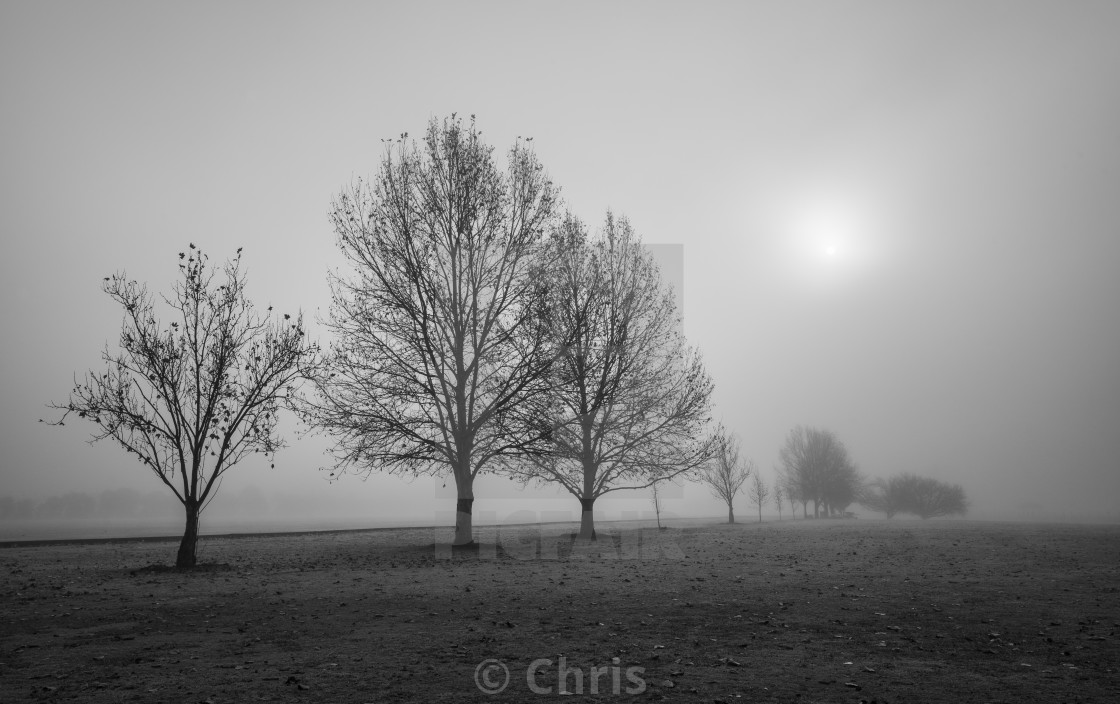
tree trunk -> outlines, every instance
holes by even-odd
[[[452,544],[457,547],[470,546],[473,542],[473,531],[472,510],[474,498],[459,498],[457,501],[456,511],[455,534]]]
[[[473,526],[473,503],[474,499],[473,488],[473,476],[469,459],[463,460],[464,456],[469,457],[469,453],[457,440],[457,447],[459,451],[459,459],[452,465],[457,495],[455,526],[454,536],[452,542],[452,547],[474,547]]]
[[[196,565],[196,546],[198,537],[199,515],[199,505],[192,500],[184,504],[186,512],[186,522],[185,529],[177,555],[176,567],[180,569],[191,568]]]
[[[728,503],[728,520],[729,524],[735,524],[735,519],[732,504]]]
[[[760,503],[758,507],[759,520],[760,524],[762,522],[761,503]]]
[[[596,538],[594,524],[593,506],[595,499],[580,498],[581,510],[581,520],[580,531],[578,537],[582,540],[593,540]]]

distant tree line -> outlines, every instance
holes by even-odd
[[[697,477],[728,507],[728,523],[735,523],[733,503],[741,490],[757,508],[760,522],[762,505],[768,497],[772,498],[781,518],[783,505],[787,500],[794,518],[796,505],[801,504],[803,517],[809,517],[809,503],[813,508],[812,517],[853,516],[847,509],[854,504],[885,514],[889,518],[899,514],[910,514],[924,518],[966,514],[968,503],[963,487],[911,474],[902,474],[886,479],[868,479],[859,472],[845,446],[832,431],[796,425],[789,433],[779,453],[780,463],[775,472],[773,484],[768,486],[749,458],[742,459],[738,438],[722,429],[717,433],[714,458]]]

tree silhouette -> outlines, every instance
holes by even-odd
[[[747,489],[752,502],[757,506],[758,510],[759,522],[762,522],[762,507],[770,493],[770,489],[765,483],[760,474],[756,470]]]
[[[858,493],[857,500],[861,505],[871,510],[884,513],[888,519],[896,516],[903,507],[904,499],[903,495],[904,483],[899,475],[886,480],[882,479],[874,479],[864,484]]]
[[[454,115],[441,122],[431,120],[421,148],[404,136],[386,150],[378,178],[371,187],[361,182],[343,192],[333,205],[331,216],[340,249],[353,267],[352,277],[332,276],[333,301],[329,324],[337,339],[328,358],[328,372],[318,385],[319,397],[307,410],[309,419],[336,440],[334,473],[384,471],[392,473],[452,475],[457,493],[454,545],[472,544],[473,483],[478,474],[496,466],[495,459],[530,452],[543,433],[518,411],[527,400],[543,392],[548,361],[534,303],[541,297],[542,243],[559,196],[530,148],[519,141],[510,151],[507,170],[500,171],[473,120],[467,127]]]
[[[779,513],[779,520],[782,521],[782,511],[785,498],[785,490],[781,482],[781,478],[779,477],[775,479],[773,487],[773,497],[774,503]]]
[[[252,454],[263,453],[270,458],[284,444],[276,432],[277,414],[302,380],[315,372],[319,349],[305,337],[301,316],[272,319],[259,316],[245,296],[245,276],[241,270],[240,248],[235,258],[225,264],[220,277],[206,255],[193,244],[179,255],[180,277],[169,296],[160,297],[174,318],[165,325],[157,318],[156,301],[145,286],[120,274],[105,278],[102,289],[126,311],[117,354],[103,351],[104,372],[91,371],[73,387],[68,404],[49,404],[64,413],[55,426],[73,414],[98,426],[91,443],[111,437],[159,478],[183,505],[187,521],[175,564],[181,568],[194,567],[200,514],[216,493],[218,484],[227,471]]]
[[[860,476],[845,447],[831,431],[796,426],[789,434],[779,454],[787,494],[796,497],[805,507],[810,500],[814,502],[814,515],[819,517],[822,507],[826,515],[842,511],[855,500],[861,484]]]
[[[608,212],[600,236],[592,242],[580,221],[569,214],[550,240],[552,267],[544,281],[548,295],[540,310],[541,320],[555,351],[549,374],[549,392],[534,405],[537,422],[548,429],[549,451],[528,455],[524,461],[507,463],[510,473],[524,481],[534,480],[559,483],[581,502],[580,538],[594,538],[594,503],[602,494],[623,489],[641,489],[695,470],[712,458],[713,444],[707,434],[712,384],[697,350],[688,348],[680,329],[673,292],[662,282],[660,271],[627,221]]]
[[[748,458],[744,464],[740,457],[740,446],[738,438],[732,434],[721,431],[716,434],[714,459],[700,472],[699,477],[709,488],[713,495],[726,503],[728,510],[728,524],[735,523],[733,502],[743,485],[755,470],[753,461]]]

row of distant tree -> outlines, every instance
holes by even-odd
[[[715,496],[727,504],[729,523],[735,523],[733,501],[744,490],[760,514],[767,498],[772,498],[781,518],[783,503],[788,501],[791,514],[796,516],[796,507],[800,503],[803,517],[808,517],[811,502],[814,517],[850,515],[848,509],[853,503],[884,514],[889,518],[899,514],[912,514],[923,519],[967,513],[968,502],[963,488],[931,478],[902,474],[886,479],[867,479],[859,471],[842,443],[832,431],[796,426],[789,434],[779,454],[780,463],[771,486],[764,480],[751,459],[742,457],[739,442],[734,435],[721,432],[717,438],[714,459],[699,475]]]
[[[126,487],[92,494],[84,492],[68,492],[38,500],[0,496],[0,521],[24,520],[167,519],[171,498],[163,491],[142,492]],[[861,480],[854,490],[857,495],[856,503],[870,510],[883,513],[889,518],[908,513],[924,518],[961,514],[967,510],[967,501],[962,487],[910,474],[902,474],[888,479]],[[760,521],[762,509],[768,499],[772,499],[780,517],[787,500],[791,515],[796,515],[794,491],[781,475],[769,485],[756,470],[753,461],[746,459],[740,465],[735,437],[721,436],[720,441],[721,455],[697,476],[719,498],[732,497],[728,507],[728,522],[735,523],[733,501],[742,490],[757,509]],[[258,489],[249,487],[228,497],[223,512],[232,516],[292,515],[307,507],[298,495],[266,495]],[[726,467],[736,468],[734,472],[728,473],[721,471]],[[809,514],[803,505],[803,516]]]

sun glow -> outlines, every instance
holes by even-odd
[[[850,243],[855,236],[857,228],[851,214],[834,207],[813,209],[801,216],[794,229],[794,235],[804,253],[817,258],[837,259],[846,251],[850,250]]]
[[[855,198],[819,198],[789,204],[781,229],[785,263],[794,279],[810,286],[831,285],[851,280],[865,273],[873,258],[871,220]]]

